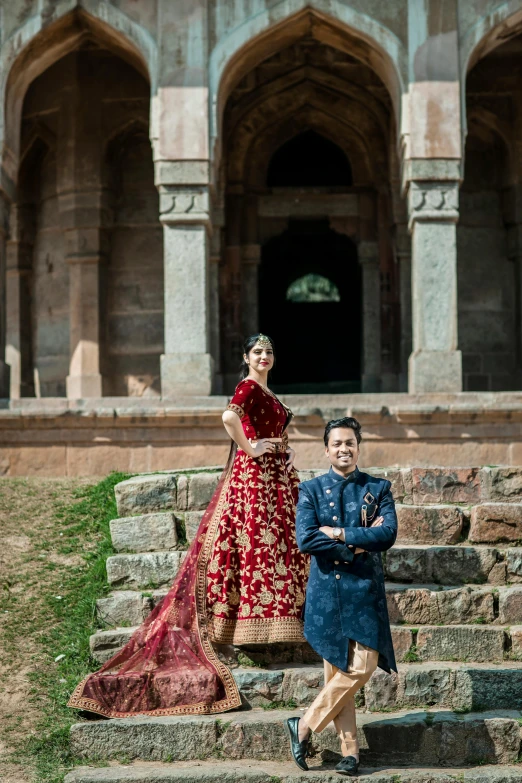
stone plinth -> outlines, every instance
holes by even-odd
[[[322,437],[325,422],[344,414],[356,416],[362,422],[363,434],[360,468],[381,465],[404,467],[416,466],[405,487],[400,472],[388,467],[383,473],[393,482],[395,497],[400,503],[471,504],[479,502],[520,502],[522,479],[516,466],[522,464],[522,392],[421,395],[389,394],[331,395],[286,395],[281,398],[296,414],[290,429],[290,440],[297,453],[298,468],[310,468],[325,465]],[[3,476],[103,476],[113,470],[141,473],[226,463],[230,442],[220,419],[228,401],[224,396],[179,398],[175,404],[157,399],[106,398],[80,402],[58,398],[13,400],[0,411],[0,471]],[[499,465],[505,467],[482,469],[480,479],[470,480],[469,467],[459,470],[458,466]],[[425,475],[422,467],[453,466],[436,474]],[[482,494],[481,483],[491,485],[487,495]],[[430,526],[439,522],[426,520],[426,535]],[[142,513],[154,513],[157,509],[149,508]],[[459,521],[451,522],[457,531]]]

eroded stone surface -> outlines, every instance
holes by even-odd
[[[111,627],[121,626],[127,624],[132,626],[139,625],[142,621],[144,617],[144,612],[143,599],[140,592],[128,591],[123,590],[112,593],[108,597],[96,600],[97,615],[99,620],[104,624]]]
[[[516,466],[511,467],[488,467],[482,468],[481,475],[484,498],[492,501],[505,502],[515,502],[517,503],[522,501],[522,467]]]
[[[490,580],[490,574],[494,577],[493,583],[498,585],[498,576],[495,572],[491,573],[499,560],[499,552],[493,548],[465,546],[426,547],[396,545],[386,553],[385,564],[385,573],[387,578],[393,581],[421,583],[434,583],[448,585],[484,583]]]
[[[413,487],[413,502],[417,504],[439,504],[450,503],[471,504],[480,502],[480,477],[479,468],[414,468],[411,471]]]
[[[469,586],[445,590],[430,589],[422,586],[417,587],[388,585],[386,591],[389,615],[392,623],[403,622],[413,624],[433,624],[440,623],[453,625],[472,622],[478,620],[482,622],[493,622],[495,618],[493,588],[473,588]]]
[[[180,564],[186,552],[175,551],[173,552],[152,552],[136,554],[116,555],[108,558],[106,564],[108,582],[114,587],[128,587],[136,589],[151,587],[157,587],[165,585],[170,585],[177,573]]]
[[[471,511],[471,522],[469,534],[469,540],[476,543],[495,543],[506,542],[510,543],[522,541],[522,506],[514,503],[488,503],[474,506]]]
[[[419,629],[417,637],[417,653],[421,660],[493,662],[502,661],[504,652],[504,629],[490,626],[461,626],[439,626],[423,627]]]
[[[438,505],[428,507],[424,506],[403,505],[397,504],[396,508],[399,522],[398,533],[398,541],[402,543],[425,544],[454,544],[459,541],[463,527],[463,517],[462,510],[456,506]]]
[[[175,509],[177,495],[176,474],[154,474],[152,475],[135,476],[114,486],[118,512],[119,517],[133,516],[139,514],[146,514]]]
[[[114,548],[119,552],[145,552],[175,549],[178,545],[176,518],[175,514],[171,512],[149,514],[140,516],[115,519],[110,522],[111,537]]]

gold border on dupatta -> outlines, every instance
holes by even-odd
[[[206,612],[206,577],[208,560],[212,549],[227,496],[233,465],[232,464],[224,481],[220,496],[207,530],[204,543],[198,556],[195,593],[197,629],[203,650],[208,661],[215,669],[225,688],[225,698],[212,704],[202,703],[144,711],[122,712],[104,709],[97,701],[82,696],[83,688],[91,675],[87,676],[77,685],[66,706],[99,714],[107,718],[123,718],[141,715],[156,717],[176,715],[214,714],[228,711],[241,706],[241,697],[236,683],[230,671],[220,660],[209,639]]]

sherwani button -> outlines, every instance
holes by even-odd
[[[334,502],[330,502],[330,507],[333,507],[335,505]]]
[[[336,578],[338,581],[341,577],[340,574],[336,574]]]
[[[340,561],[334,561],[335,566],[336,565],[340,565],[339,564]]]
[[[337,521],[338,519],[338,517],[336,516],[334,516],[332,517],[333,521]]]
[[[331,494],[331,490],[329,489],[327,489],[326,492],[326,494]]]

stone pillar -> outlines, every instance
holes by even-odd
[[[169,399],[179,396],[208,395],[212,392],[213,362],[209,348],[209,234],[210,226],[208,185],[185,187],[159,183],[160,216],[164,232],[165,320],[165,352],[161,357],[162,396]]]
[[[69,374],[66,379],[66,395],[71,399],[102,396],[102,377],[100,371],[100,266],[107,259],[106,234],[102,226],[106,223],[103,191],[79,191],[61,194],[59,198],[60,217],[65,239],[65,258],[69,266],[70,348],[70,359]]]
[[[6,246],[8,232],[9,202],[5,193],[0,190],[0,399],[5,399],[9,397],[10,389],[10,368],[5,359],[6,337]]]
[[[458,218],[458,182],[411,181],[408,193],[409,225],[412,236],[412,304],[413,350],[409,360],[409,393],[448,392],[458,392],[462,390],[462,365],[461,352],[457,350],[457,271],[456,226]]]
[[[10,394],[12,399],[34,396],[34,372],[32,356],[31,283],[33,247],[33,215],[31,206],[12,205],[10,223],[10,239],[7,244],[6,311],[7,315],[6,338],[6,360],[11,369]]]
[[[222,244],[224,220],[224,208],[214,206],[212,211],[213,229],[210,241],[209,272],[209,312],[210,352],[214,365],[214,393],[223,394],[223,382],[221,362],[220,284],[220,269],[222,261]]]
[[[400,341],[400,374],[399,378],[400,390],[405,393],[408,389],[408,362],[412,349],[412,314],[411,267],[411,238],[409,234],[407,225],[400,224],[396,226],[395,241],[395,255],[399,268],[400,319],[401,332]]]
[[[261,246],[257,244],[242,245],[241,302],[242,326],[244,338],[259,331],[259,305],[258,282],[259,266],[261,258]]]
[[[363,241],[358,244],[358,256],[362,271],[362,330],[363,334],[362,345],[362,392],[380,392],[381,376],[381,299],[379,247],[377,242]]]

